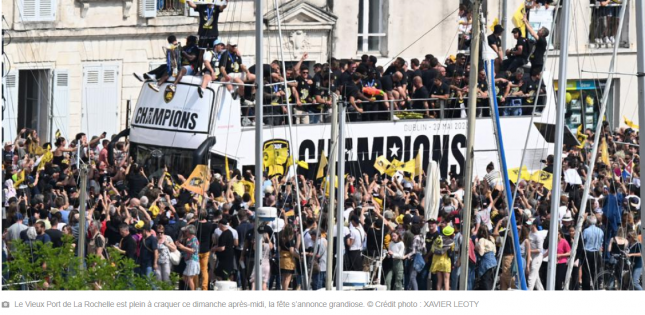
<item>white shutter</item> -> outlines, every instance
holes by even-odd
[[[157,9],[157,0],[139,0],[139,9],[140,17],[147,18],[154,18],[156,17]]]
[[[56,17],[57,0],[18,0],[20,19],[22,21],[54,21]]]
[[[54,70],[53,94],[52,107],[51,138],[53,143],[55,140],[55,134],[58,129],[62,135],[68,138],[70,137],[69,130],[69,75],[68,70]]]
[[[3,134],[3,142],[12,141],[16,138],[17,130],[18,104],[18,92],[19,72],[16,70],[12,70],[4,77],[5,95],[5,99],[2,124]]]
[[[117,127],[119,106],[118,93],[118,67],[113,65],[109,66],[84,66],[83,91],[83,106],[81,122],[82,131],[87,133],[88,136],[99,135],[103,132],[107,132],[108,136],[118,132]]]

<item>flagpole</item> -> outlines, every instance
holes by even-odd
[[[568,51],[569,34],[571,15],[571,1],[564,1],[562,14],[563,20],[561,26],[561,37],[559,71],[558,80],[559,84],[558,99],[556,110],[555,137],[554,150],[554,161],[553,184],[551,194],[551,218],[549,230],[549,242],[547,280],[547,290],[555,290],[557,255],[558,231],[559,228],[558,214],[560,203],[561,187],[562,164],[564,129],[564,123],[566,96]]]
[[[263,95],[264,91],[263,46],[263,5],[262,0],[255,0],[256,9],[255,13],[256,43],[256,54],[255,58],[257,81],[258,83],[256,87],[255,124],[255,200],[255,245],[254,266],[256,290],[261,291],[263,280],[261,263],[262,259],[262,246],[263,238],[259,231],[260,221],[257,214],[262,205],[263,166]]]
[[[338,127],[339,131],[338,148],[338,162],[339,166],[338,173],[338,197],[336,219],[337,226],[336,233],[337,256],[336,267],[336,287],[337,291],[343,291],[343,281],[344,241],[344,236],[342,233],[344,221],[343,215],[344,211],[345,189],[344,190],[345,180],[344,174],[345,172],[345,141],[346,107],[346,103],[339,104],[339,120]],[[334,190],[335,180],[331,180],[330,187]]]
[[[327,236],[328,244],[326,265],[327,263],[326,291],[332,291],[333,265],[333,259],[334,255],[333,250],[333,238],[334,216],[336,190],[334,186],[335,181],[336,163],[336,148],[338,128],[338,117],[337,113],[338,101],[338,96],[334,93],[331,94],[332,99],[331,132],[331,140],[329,158],[329,176],[327,182],[329,194],[330,197],[327,209]]]
[[[645,73],[645,11],[645,7],[642,1],[636,1],[636,5],[637,37],[637,69],[639,73]],[[641,76],[638,79],[638,101],[639,107],[639,134],[641,135],[645,134],[645,77]],[[645,225],[641,224],[641,254],[642,260],[645,260],[645,233]],[[645,157],[645,146],[639,146],[639,153],[641,157]],[[645,196],[645,185],[640,185],[640,192],[641,196]],[[641,205],[641,218],[645,217],[645,207]],[[643,273],[641,283],[645,285],[645,273]]]
[[[472,211],[472,190],[474,151],[476,120],[476,96],[470,95],[468,99],[468,122],[467,126],[468,130],[466,160],[466,167],[464,180],[465,184],[465,196],[464,201],[465,209],[463,219],[462,231],[464,240],[470,240],[470,230]],[[474,87],[477,85],[477,81],[479,64],[480,30],[480,0],[475,0],[473,8],[473,18],[472,31],[473,37],[471,43],[471,57],[470,64],[471,68],[469,80],[469,86]],[[459,281],[459,289],[463,291],[467,290],[468,280],[468,254],[469,242],[463,242],[461,249],[460,257],[461,267],[461,275]]]
[[[613,53],[609,68],[609,76],[606,82],[600,109],[598,116],[599,118],[594,137],[594,141],[592,149],[591,158],[589,162],[589,170],[588,175],[585,181],[584,190],[582,201],[579,212],[571,251],[574,255],[577,251],[584,220],[584,215],[586,211],[589,194],[591,186],[591,179],[597,158],[598,151],[603,122],[602,118],[604,117],[607,106],[610,91],[613,84],[615,63],[619,45],[615,44],[613,49]],[[619,24],[616,38],[620,39],[621,37],[624,19],[629,0],[625,0],[621,7]],[[567,265],[567,269],[565,279],[564,290],[568,290],[575,259],[569,258]]]

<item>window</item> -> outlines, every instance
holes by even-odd
[[[57,0],[18,0],[17,2],[19,9],[19,20],[24,22],[35,21],[54,21],[56,16]]]
[[[629,25],[630,13],[628,7],[625,13],[625,20],[623,23],[623,29],[621,34],[621,38],[616,38],[620,21],[620,12],[623,5],[619,3],[613,2],[604,7],[597,6],[595,3],[590,4],[591,8],[591,16],[589,30],[589,41],[593,48],[612,48],[615,44],[622,48],[629,48]]]
[[[359,9],[358,24],[359,28],[358,41],[358,52],[381,51],[382,41],[386,35],[383,30],[383,4],[384,0],[359,0]]]
[[[109,135],[117,133],[118,121],[118,115],[120,104],[118,96],[118,66],[114,65],[83,66],[83,91],[81,129],[89,135],[98,135],[105,131]]]

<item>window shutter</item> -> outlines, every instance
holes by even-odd
[[[19,8],[20,20],[25,21],[55,21],[56,16],[57,0],[19,0],[18,4]]]
[[[62,70],[56,69],[54,73],[52,109],[51,136],[51,141],[54,142],[56,131],[60,131],[61,134],[67,138],[70,138],[69,129],[69,74],[68,70]]]
[[[89,135],[98,135],[105,131],[109,135],[117,133],[118,115],[119,110],[118,75],[118,66],[110,65],[101,65],[97,66],[84,66],[83,96],[83,113],[81,122],[82,130]]]
[[[4,77],[5,95],[5,100],[2,124],[3,133],[3,142],[12,141],[16,138],[17,130],[18,104],[18,92],[19,72],[16,70],[12,70]]]
[[[54,21],[55,19],[56,7],[56,0],[39,0],[38,12],[39,20],[40,21]]]
[[[140,17],[147,18],[155,18],[157,13],[156,0],[139,0],[140,10]]]

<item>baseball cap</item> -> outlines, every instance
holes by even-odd
[[[394,216],[394,212],[391,210],[386,210],[383,215],[386,219],[391,220]]]
[[[228,225],[228,220],[226,218],[222,218],[219,222],[219,224],[226,225]]]
[[[520,33],[521,35],[521,31],[520,28],[516,28],[518,27],[514,28],[513,27],[512,33]]]
[[[437,220],[432,218],[429,219],[425,222],[429,223],[433,224],[431,223],[437,223]]]
[[[213,46],[221,45],[225,45],[221,40],[217,39],[213,42]]]
[[[495,25],[494,29],[494,33],[499,33],[504,31],[504,29],[502,25]]]

